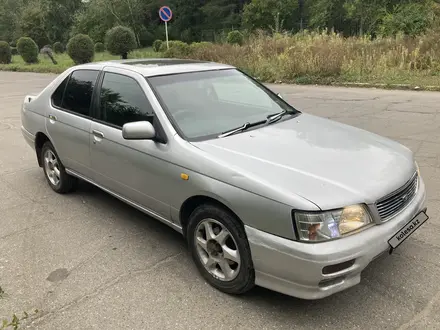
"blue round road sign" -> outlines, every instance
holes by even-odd
[[[159,13],[160,19],[165,22],[166,22],[170,21],[172,17],[172,13],[171,9],[167,6],[164,6],[160,8]]]

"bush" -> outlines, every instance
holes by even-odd
[[[17,45],[16,41],[11,41],[9,44],[11,48],[15,48]]]
[[[67,48],[67,52],[76,65],[81,64],[92,62],[95,54],[93,41],[91,39],[88,35],[81,34],[77,34],[68,41]]]
[[[214,45],[210,42],[195,42],[190,45],[190,51],[192,52],[200,50],[203,50],[208,48]]]
[[[18,53],[18,51],[16,47],[11,47],[11,52],[12,56],[16,55],[20,55]]]
[[[239,31],[238,30],[234,30],[229,32],[227,38],[227,42],[230,44],[236,44],[241,45],[243,44],[244,38],[243,34]]]
[[[53,45],[53,49],[55,53],[60,54],[64,52],[64,46],[59,42],[55,42]]]
[[[154,35],[150,32],[146,30],[142,30],[139,35],[139,41],[141,46],[144,47],[148,47],[152,46],[154,39]]]
[[[103,43],[101,42],[99,42],[95,44],[95,52],[97,53],[101,53],[105,51],[105,47]]]
[[[12,56],[11,53],[11,49],[10,45],[6,42],[4,41],[0,41],[0,63],[3,64],[7,64],[11,63]]]
[[[174,41],[169,41],[169,49],[167,49],[167,46],[165,41],[161,46],[160,51],[163,52],[165,57],[181,58],[186,57],[190,54],[190,47],[188,44],[178,40],[172,40]]]
[[[159,52],[163,43],[163,41],[161,40],[155,40],[153,43],[152,47],[155,52]]]
[[[36,63],[38,63],[38,58],[39,50],[38,46],[33,39],[32,39],[28,37],[23,37],[18,40],[17,44],[17,48],[18,52],[25,62],[29,64]]]
[[[137,47],[136,38],[134,32],[130,28],[122,26],[116,26],[108,31],[106,35],[106,49],[113,55],[120,55],[124,59],[128,58],[128,53],[135,49]]]
[[[179,40],[172,40],[168,42],[169,46],[169,49],[175,48],[180,50],[184,53],[189,53],[189,44]],[[161,45],[160,48],[160,52],[164,52],[167,51],[167,44],[165,40]]]

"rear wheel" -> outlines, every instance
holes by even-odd
[[[215,205],[203,205],[194,210],[190,217],[187,234],[189,247],[191,251],[193,259],[198,269],[207,282],[215,288],[223,292],[231,294],[241,294],[247,292],[254,286],[255,278],[255,273],[253,267],[249,245],[244,230],[242,226],[231,213]]]
[[[43,170],[50,187],[57,193],[63,194],[71,192],[76,188],[77,184],[77,179],[67,174],[64,167],[59,158],[51,142],[47,141],[43,146],[41,152],[41,162],[43,165]]]

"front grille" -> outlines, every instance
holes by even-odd
[[[418,176],[417,171],[410,180],[403,186],[394,192],[388,195],[376,202],[376,207],[382,222],[391,218],[405,208],[412,200],[415,196],[417,191],[418,185]]]

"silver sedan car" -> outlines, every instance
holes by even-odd
[[[305,113],[295,108],[269,89],[235,67],[223,64],[184,60],[151,59],[102,62],[75,66],[62,73],[39,94],[26,96],[21,111],[23,137],[36,152],[37,163],[43,169],[49,186],[59,194],[73,192],[79,180],[84,180],[166,224],[183,235],[200,274],[215,288],[229,294],[242,294],[256,285],[303,299],[320,299],[358,284],[363,270],[376,258],[395,249],[428,219],[425,205],[425,186],[411,151],[398,143],[365,131]]]

